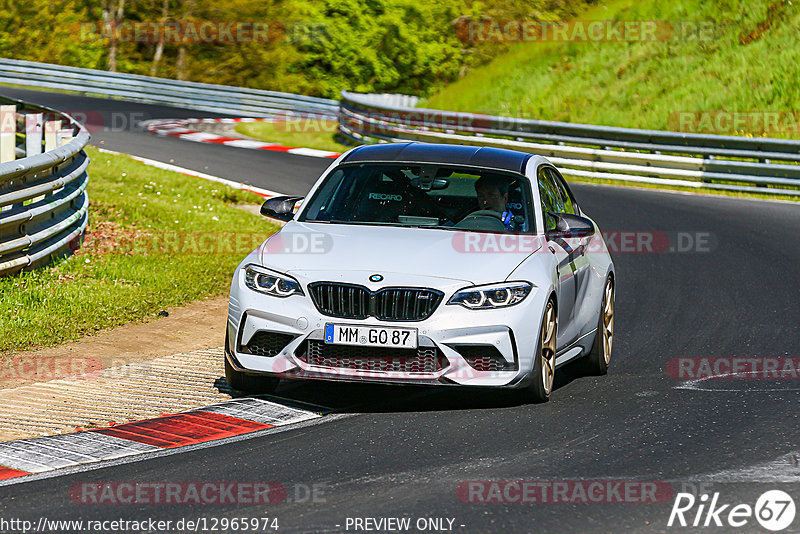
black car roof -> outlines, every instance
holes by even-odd
[[[389,143],[363,146],[353,150],[343,159],[341,163],[374,162],[399,162],[465,165],[516,172],[524,174],[526,164],[531,154],[510,150],[498,148],[421,143],[413,142],[409,143]]]

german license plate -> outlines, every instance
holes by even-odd
[[[325,327],[325,343],[331,344],[382,347],[405,348],[417,349],[418,345],[418,329],[404,328],[363,326],[357,325],[340,325],[327,323]]]

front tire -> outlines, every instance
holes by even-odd
[[[244,393],[259,394],[266,394],[273,393],[276,389],[281,379],[274,377],[248,374],[235,370],[226,357],[224,362],[225,366],[225,374],[226,380],[230,387],[236,390]]]
[[[594,342],[591,351],[586,357],[586,367],[587,373],[595,375],[603,375],[607,374],[610,362],[614,330],[614,287],[613,280],[610,276],[606,282],[604,289],[602,302],[598,320],[598,327]]]
[[[556,344],[557,326],[557,316],[554,302],[551,298],[548,302],[544,312],[540,332],[539,341],[534,359],[534,365],[531,375],[531,382],[526,390],[528,399],[537,403],[547,402],[552,391],[555,377]]]

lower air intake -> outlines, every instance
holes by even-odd
[[[321,367],[368,371],[397,372],[416,374],[432,374],[443,369],[448,365],[448,361],[436,347],[420,347],[416,349],[402,349],[337,345],[328,344],[318,340],[309,340],[299,351],[301,360],[310,365]]]

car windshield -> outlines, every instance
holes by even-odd
[[[427,227],[475,231],[525,233],[534,231],[526,178],[522,175],[473,167],[406,164],[373,164],[342,165],[331,173],[308,202],[300,220],[311,222]]]

